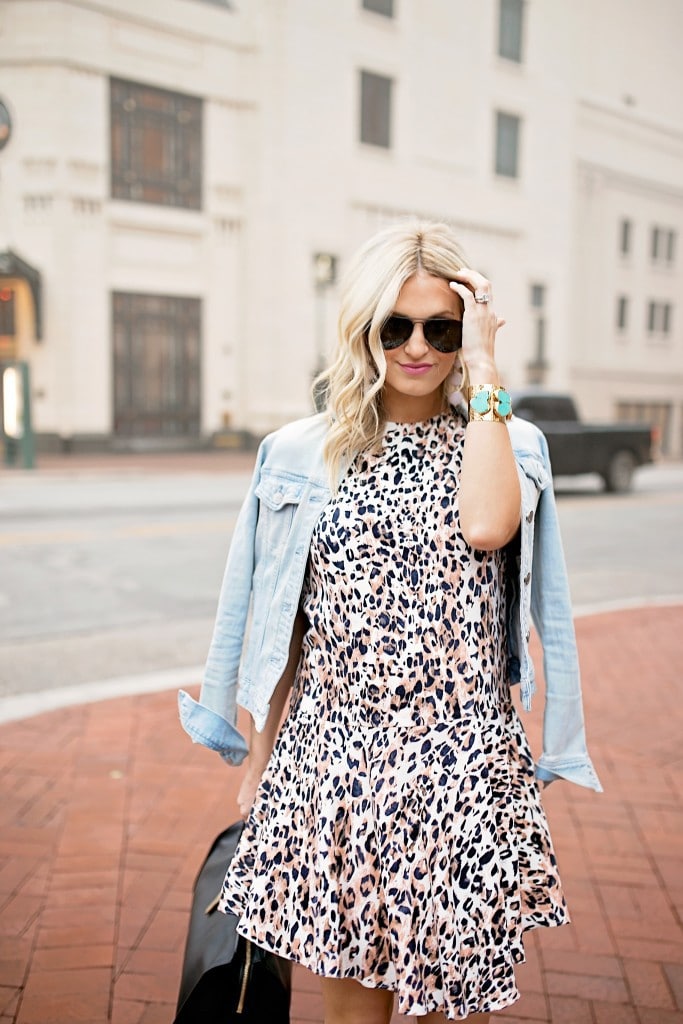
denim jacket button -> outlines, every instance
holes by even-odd
[[[532,510],[527,513],[526,518],[527,523],[531,523],[533,521],[534,515],[533,510]]]
[[[528,643],[530,640],[530,631],[527,631],[525,637],[526,642]]]
[[[531,577],[531,573],[527,572],[523,580],[524,584],[527,585],[530,583]]]

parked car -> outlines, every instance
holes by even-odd
[[[657,442],[657,431],[648,425],[630,424],[586,424],[581,421],[571,395],[534,389],[512,392],[514,414],[533,422],[542,430],[548,441],[552,469],[555,476],[598,473],[602,478],[608,492],[625,493],[631,489],[635,470],[641,465],[653,461]]]

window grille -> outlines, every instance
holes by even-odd
[[[110,82],[111,132],[111,190],[113,198],[200,210],[202,202],[202,99],[113,78]]]
[[[130,293],[113,293],[114,433],[120,436],[197,436],[200,432],[201,388],[201,302],[198,298]]]

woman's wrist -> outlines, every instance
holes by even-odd
[[[268,763],[269,758],[264,758],[263,755],[259,756],[256,755],[252,752],[250,752],[247,761],[245,776],[247,776],[256,778],[262,775]]]
[[[480,421],[505,422],[509,420],[512,414],[512,407],[510,395],[502,386],[485,383],[476,385],[470,385],[467,392],[469,421]]]
[[[486,384],[489,384],[495,387],[500,386],[500,376],[494,361],[484,361],[473,365],[468,363],[467,366],[469,385],[473,387]]]

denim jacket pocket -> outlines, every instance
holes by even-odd
[[[278,550],[287,538],[293,522],[295,514],[301,502],[306,484],[305,478],[291,476],[284,474],[264,470],[255,491],[260,504],[260,508],[256,536],[256,548],[257,558],[262,550],[273,552]]]
[[[306,483],[305,477],[295,477],[266,470],[263,470],[255,492],[260,502],[274,512],[281,510],[285,505],[298,504],[301,500]]]

